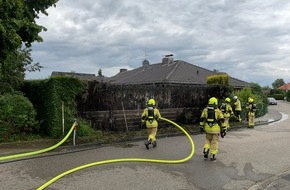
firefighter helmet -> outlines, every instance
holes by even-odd
[[[213,97],[209,99],[208,104],[214,105],[218,105],[218,100],[214,97]]]
[[[249,103],[252,103],[254,101],[253,98],[249,97],[248,100]]]
[[[230,102],[230,98],[227,97],[225,100],[225,102],[231,103]]]
[[[148,105],[156,106],[155,105],[155,100],[153,99],[149,99],[148,101]]]

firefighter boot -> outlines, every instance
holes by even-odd
[[[146,148],[149,149],[149,144],[151,144],[151,138],[149,141],[148,139],[145,143]]]
[[[205,148],[203,151],[204,155],[204,158],[208,159],[206,158],[208,158],[209,150],[209,149],[206,150]]]
[[[216,155],[214,154],[212,154],[210,160],[212,161],[216,160]]]
[[[157,144],[156,139],[153,143],[152,141],[153,148],[157,147]]]
[[[146,148],[149,149],[149,141],[146,141],[145,144]]]

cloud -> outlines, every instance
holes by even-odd
[[[152,0],[137,1],[131,0],[118,1],[110,0],[105,1],[97,0],[76,1],[64,0],[58,2],[56,7],[48,10],[49,16],[40,15],[38,22],[49,30],[40,34],[45,42],[33,44],[33,58],[35,62],[40,62],[45,68],[40,72],[26,74],[28,79],[48,77],[52,71],[71,71],[97,74],[98,70],[102,69],[104,76],[112,76],[118,73],[120,68],[132,69],[140,67],[145,56],[152,63],[160,63],[164,54],[173,53],[174,57],[211,70],[215,69],[229,74],[233,77],[250,82],[255,82],[263,86],[272,84],[278,78],[283,78],[285,82],[290,82],[289,67],[290,51],[290,2],[277,0],[212,0],[208,1],[198,0],[194,1],[188,0],[175,1],[171,0],[156,1]]]

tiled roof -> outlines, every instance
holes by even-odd
[[[169,63],[159,63],[155,64],[147,65],[128,71],[123,71],[112,77],[108,78],[108,81],[113,84],[145,84],[160,83],[183,84],[206,84],[207,76],[211,75],[218,74],[217,72],[211,71],[195,65],[186,62],[181,60],[176,60]],[[234,78],[230,77],[229,81],[230,85],[241,88],[248,85],[248,83]]]
[[[103,82],[107,79],[103,76],[95,76],[95,74],[80,73],[70,72],[61,72],[53,71],[51,75],[52,76],[66,76],[75,77],[83,80],[92,81],[98,81]]]
[[[286,83],[288,84],[285,84],[279,87],[278,89],[281,89],[287,91],[290,89],[290,83]]]

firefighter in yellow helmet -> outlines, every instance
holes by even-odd
[[[201,133],[205,132],[206,138],[203,151],[204,155],[204,158],[208,158],[210,152],[210,160],[212,161],[216,160],[216,158],[218,151],[218,142],[219,134],[220,134],[222,138],[226,135],[226,127],[224,122],[224,118],[223,114],[217,106],[218,106],[218,100],[214,97],[213,97],[209,99],[207,107],[203,109],[200,119],[200,129]]]
[[[233,115],[233,111],[232,107],[230,103],[231,101],[229,97],[228,96],[225,100],[225,103],[222,103],[221,107],[220,108],[220,109],[222,112],[224,116],[224,121],[227,131],[229,131],[230,127],[230,126],[229,122],[232,115]]]
[[[141,116],[141,120],[143,125],[146,125],[148,133],[148,135],[149,135],[147,140],[145,143],[146,148],[149,149],[149,145],[152,144],[153,148],[157,146],[156,138],[158,123],[158,121],[161,116],[159,111],[156,107],[156,104],[154,99],[149,99],[148,102],[147,106],[144,110]]]
[[[241,114],[242,109],[241,107],[241,103],[237,96],[235,96],[233,97],[234,101],[234,109],[233,107],[234,111],[234,114],[238,122],[241,122],[242,121]]]
[[[246,106],[246,107],[248,111],[248,128],[254,128],[254,127],[255,121],[254,123],[256,108],[256,104],[254,103],[254,99],[250,97],[248,98],[248,102]]]

